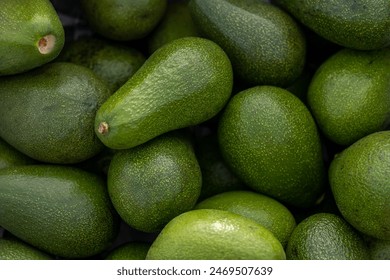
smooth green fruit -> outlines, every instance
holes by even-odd
[[[343,217],[356,229],[369,236],[385,240],[390,240],[390,149],[390,131],[383,131],[374,133],[364,137],[347,148],[335,157],[330,166],[329,173],[329,180],[336,203]]]
[[[362,237],[343,219],[336,215],[328,213],[317,213],[307,218],[297,225],[290,237],[286,251],[287,259],[298,260],[369,260],[368,250]]]
[[[107,83],[112,92],[114,92],[122,86],[142,65],[146,59],[142,53],[134,48],[110,41],[96,38],[84,38],[79,40],[70,42],[63,50],[57,60],[58,61],[64,61],[82,65],[91,69],[103,80]]]
[[[390,124],[390,49],[384,49],[376,51],[360,51],[347,49],[343,49],[325,61],[317,71],[310,84],[307,97],[309,107],[313,114],[317,122],[319,127],[327,138],[340,145],[349,145],[355,142],[361,138],[376,131],[385,130]]]
[[[10,168],[0,170],[0,225],[15,236],[45,252],[65,258],[82,258],[92,256],[101,252],[108,247],[116,236],[118,219],[109,199],[104,181],[97,176],[71,167],[43,165],[30,165]]]
[[[324,167],[321,144],[316,125],[308,109],[296,96],[281,88],[270,86],[258,86],[243,91],[235,95],[230,101],[221,117],[218,130],[220,147],[222,154],[234,173],[247,185],[258,192],[265,194],[287,204],[299,207],[308,207],[313,205],[323,192],[324,182],[326,177]]]
[[[5,75],[10,75],[24,72],[42,65],[51,61],[59,54],[63,47],[65,38],[62,24],[54,8],[49,0],[1,0],[0,17],[0,76]]]
[[[249,260],[280,260],[285,259],[285,253],[281,244],[270,231],[252,220],[231,212],[213,209],[200,209],[190,211],[182,214],[170,221],[153,242],[146,258],[150,260]]]
[[[35,161],[17,150],[0,138],[0,169],[20,165],[24,165],[31,164],[35,163]]]
[[[199,33],[192,19],[188,6],[188,1],[176,1],[174,2],[168,2],[167,10],[164,16],[159,24],[153,32],[149,35],[148,40],[148,48],[150,53],[152,53],[159,48],[167,43],[179,38],[188,37],[195,37],[199,35]]]
[[[106,85],[88,68],[70,63],[51,63],[37,69],[18,75],[0,78],[0,117],[1,121],[0,136],[11,145],[23,153],[34,159],[45,162],[66,164],[80,162],[97,154],[104,147],[94,132],[94,122],[96,111],[105,100],[110,96],[110,92]]]
[[[164,15],[167,4],[167,0],[134,0],[130,1],[126,0],[82,0],[81,3],[85,17],[92,29],[101,35],[109,39],[121,41],[126,41],[140,39],[148,35],[156,26]]]
[[[390,2],[387,0],[326,0],[276,0],[274,1],[289,12],[302,23],[323,37],[335,43],[348,48],[363,50],[368,50],[379,49],[390,45]]]
[[[135,229],[146,232],[155,232],[160,230],[174,217],[193,208],[199,196],[201,187],[201,172],[190,142],[184,136],[175,133],[163,135],[144,144],[134,148],[117,152],[111,162],[108,174],[108,191],[114,207],[125,222]]]
[[[202,187],[200,197],[202,199],[221,193],[228,191],[247,189],[243,182],[234,175],[226,163],[221,154],[216,133],[214,133],[209,135],[201,137],[196,140],[196,145],[195,150],[198,162],[201,169],[202,177]]]
[[[146,256],[151,244],[142,242],[128,242],[114,249],[107,255],[105,259],[108,260],[145,260]]]
[[[263,226],[273,233],[275,237],[279,240],[281,244],[285,247],[293,229],[295,228],[296,224],[295,220],[292,214],[284,205],[273,199],[264,195],[249,191],[231,191],[227,192],[224,192],[208,198],[202,201],[195,206],[195,209],[216,209],[229,211],[251,219]]]
[[[0,260],[48,260],[52,259],[50,256],[27,244],[15,238],[11,239],[0,238]]]
[[[294,20],[286,13],[277,7],[257,0],[191,0],[190,8],[194,22],[205,37],[209,38],[218,44],[225,50],[232,62],[234,73],[238,78],[251,85],[264,85],[287,86],[300,76],[304,66],[306,49],[305,39],[300,29]]]
[[[179,39],[167,44],[152,54],[132,78],[108,99],[97,112],[95,126],[96,133],[103,143],[110,148],[119,149],[131,148],[146,142],[157,136],[173,130],[199,124],[215,116],[226,104],[231,94],[232,88],[232,70],[230,62],[223,50],[215,43],[206,39],[189,37]]]

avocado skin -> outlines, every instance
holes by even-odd
[[[146,142],[157,136],[170,131],[199,124],[215,116],[225,105],[230,97],[232,91],[233,75],[230,61],[222,49],[215,43],[207,39],[192,37],[178,39],[162,47],[152,54],[137,72],[101,106],[96,115],[95,126],[95,131],[101,141],[107,146],[113,149],[124,149],[131,148]],[[106,133],[99,132],[99,127],[105,122],[108,126]]]
[[[306,208],[312,206],[324,191],[324,185],[326,177],[322,153],[321,143],[315,122],[306,106],[293,94],[281,88],[270,86],[258,86],[243,91],[235,95],[226,107],[221,117],[218,129],[218,137],[222,155],[233,171],[246,185],[259,192],[272,197],[291,206]]]
[[[302,23],[310,28],[321,36],[335,43],[348,48],[363,50],[370,50],[379,49],[390,45],[390,2],[387,0],[339,0],[317,1],[307,0],[274,0],[273,2],[285,9]]]
[[[97,154],[104,147],[94,133],[94,120],[97,109],[110,95],[109,89],[91,70],[85,67],[69,63],[59,63],[51,63],[23,74],[0,78],[0,94],[1,98],[0,109],[0,118],[2,122],[0,129],[0,136],[11,145],[18,150],[32,158],[42,162],[66,164],[70,164],[83,161]]]
[[[98,38],[83,38],[76,41],[72,41],[67,45],[64,48],[56,61],[69,62],[84,66],[94,71],[97,76],[106,82],[111,91],[114,92],[122,86],[142,65],[145,61],[145,57],[141,52],[134,48],[115,42]]]
[[[57,14],[50,1],[46,0],[2,0],[0,12],[0,76],[7,75],[12,75],[24,72],[40,66],[49,62],[56,58],[59,54],[64,46],[65,36],[62,24]],[[40,39],[49,34],[56,36],[55,46],[51,52],[47,54],[41,54],[38,49],[37,45]]]
[[[130,1],[126,0],[81,0],[81,5],[83,9],[84,15],[92,29],[101,35],[111,40],[124,41],[136,40],[146,37],[156,26],[164,15],[167,4],[167,0],[134,0]]]
[[[53,258],[45,253],[44,253],[24,242],[15,238],[8,239],[0,238],[0,260],[50,260]]]
[[[20,165],[26,165],[35,163],[37,162],[23,154],[17,150],[0,138],[0,169]]]
[[[110,202],[105,183],[100,177],[72,167],[48,165],[31,165],[8,168],[0,170],[0,225],[17,237],[39,249],[50,254],[66,258],[80,258],[92,256],[105,250],[117,236],[118,230],[118,218]]]
[[[307,98],[309,107],[320,128],[326,137],[338,145],[347,146],[352,144],[366,135],[389,128],[390,120],[390,48],[385,48],[380,50],[367,51],[363,51],[348,49],[344,49],[329,58],[317,69],[308,89]]]
[[[214,41],[222,47],[231,59],[235,76],[250,86],[261,85],[272,85],[284,87],[289,85],[300,76],[305,63],[306,45],[304,36],[296,22],[286,13],[277,7],[260,1],[252,0],[247,1],[239,0],[192,0],[189,5],[193,20],[203,36]]]
[[[111,200],[115,208],[124,221],[132,227],[143,232],[158,232],[174,217],[193,208],[200,194],[202,179],[201,171],[190,141],[180,132],[174,131],[158,137],[134,148],[120,151],[115,154],[110,165],[108,175],[108,189]]]

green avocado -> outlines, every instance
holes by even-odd
[[[102,81],[88,68],[74,64],[57,62],[59,63],[50,63],[38,68],[22,74],[0,78],[0,118],[2,123],[0,127],[0,137],[21,152],[34,159],[45,162],[52,163],[69,164],[83,161],[97,154],[104,147],[94,132],[94,120],[97,109],[111,94],[106,84]]]
[[[99,34],[111,40],[123,41],[127,41],[139,39],[146,37],[156,26],[164,15],[167,4],[167,0],[130,0],[81,0],[81,4],[85,17],[91,28]]]
[[[221,117],[218,129],[218,136],[222,155],[233,171],[246,185],[259,192],[272,197],[291,206],[306,208],[314,205],[324,191],[324,185],[326,177],[321,143],[319,134],[314,120],[306,106],[296,96],[284,89],[272,86],[258,86],[240,92],[233,97],[226,107]]]
[[[118,226],[118,218],[113,208],[108,195],[105,182],[99,177],[81,170],[72,167],[49,165],[31,165],[8,168],[0,170],[0,226],[22,240],[43,251],[56,256],[67,258],[80,258],[89,257],[104,251],[117,236]]]
[[[53,258],[47,254],[16,238],[0,238],[0,260],[50,260]]]
[[[136,49],[125,45],[108,40],[104,40],[99,38],[83,38],[78,40],[69,42],[64,48],[56,61],[63,61],[78,64],[89,68],[94,71],[96,75],[106,82],[112,92],[114,92],[122,86],[142,65],[146,59],[142,53]]]
[[[101,106],[96,115],[95,126],[95,131],[101,141],[107,146],[114,149],[124,149],[131,148],[146,142],[157,136],[170,131],[195,125],[212,118],[224,107],[230,97],[232,91],[233,75],[230,61],[223,50],[215,43],[207,39],[191,37],[177,39],[165,45],[152,54],[138,71],[117,91]]]
[[[219,44],[225,51],[231,60],[235,76],[251,86],[260,85],[288,86],[299,77],[305,64],[306,45],[304,35],[295,21],[285,12],[273,5],[256,0],[192,0],[189,5],[193,19],[201,34]]]
[[[145,232],[156,232],[160,230],[174,217],[193,208],[200,194],[202,175],[191,144],[187,138],[177,132],[172,132],[156,138],[142,145],[129,149],[117,152],[111,162],[108,173],[108,189],[111,200],[115,208],[124,221],[133,228]]]
[[[390,2],[387,0],[330,0],[324,1],[314,0],[274,0],[275,3],[285,9],[302,23],[324,38],[342,46],[349,48],[363,50],[368,50],[379,49],[390,45]]]
[[[26,165],[35,163],[35,161],[17,150],[0,138],[0,169],[19,165]]]
[[[47,63],[57,57],[64,45],[65,37],[63,26],[54,8],[49,0],[1,0],[0,7],[0,76],[18,74],[32,69]]]

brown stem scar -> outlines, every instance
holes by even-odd
[[[107,123],[106,122],[102,122],[99,124],[98,131],[99,133],[103,135],[108,133],[109,127]]]
[[[46,54],[50,53],[53,49],[55,45],[56,37],[53,35],[49,34],[41,38],[38,42],[38,51],[42,54]]]

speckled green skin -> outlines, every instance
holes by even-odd
[[[140,242],[130,242],[122,245],[114,249],[107,255],[105,259],[108,260],[145,260],[148,251],[151,245],[152,244]]]
[[[199,36],[198,31],[192,19],[188,6],[188,1],[176,1],[168,3],[167,10],[163,18],[159,24],[153,32],[149,35],[148,40],[148,44],[149,52],[152,53],[160,47],[167,43],[179,38],[186,37],[194,37]]]
[[[45,162],[66,164],[79,162],[87,159],[98,153],[104,147],[94,132],[94,120],[97,109],[110,95],[109,89],[89,68],[69,63],[51,63],[40,68],[18,75],[0,78],[0,117],[1,121],[0,130],[0,136],[18,150],[34,159]]]
[[[306,46],[304,37],[295,21],[286,13],[280,9],[267,3],[255,0],[246,1],[242,0],[192,0],[189,5],[195,24],[205,36],[216,42],[225,50],[232,62],[235,75],[243,81],[251,85],[265,85],[288,86],[301,74],[305,61]]]
[[[116,153],[111,162],[108,174],[108,189],[111,200],[115,208],[124,221],[135,229],[146,232],[156,232],[160,230],[173,218],[182,213],[191,209],[195,205],[200,193],[202,176],[200,169],[190,142],[182,136],[174,133],[161,136],[143,145]]]
[[[19,240],[14,238],[12,239],[8,239],[0,238],[0,260],[49,260],[53,258],[30,245]]]
[[[175,40],[154,52],[128,82],[126,83],[105,102],[97,112],[95,124],[95,131],[99,138],[106,146],[116,149],[126,149],[142,144],[161,134],[177,129],[195,125],[203,122],[213,117],[224,107],[231,95],[233,79],[232,67],[228,58],[222,49],[212,41],[205,39],[193,37],[188,37]],[[108,124],[108,129],[106,133],[99,133],[99,125],[104,122]]]
[[[384,131],[371,134],[357,141],[335,157],[330,166],[329,173],[329,180],[336,203],[342,215],[353,227],[369,236],[385,240],[390,240],[390,149],[390,131]]]
[[[147,255],[146,259],[151,260],[256,260],[281,260],[285,259],[285,253],[281,244],[269,230],[250,219],[231,212],[213,209],[198,209],[184,213],[170,221],[167,225],[161,232],[152,244]]]
[[[319,126],[325,136],[335,143],[346,146],[371,133],[386,129],[390,123],[390,48],[374,51],[362,51],[347,49],[343,49],[324,62],[315,74],[310,84],[307,97],[309,107]]]
[[[308,207],[313,205],[323,192],[325,173],[320,138],[314,121],[309,111],[299,99],[289,92],[281,88],[270,86],[258,86],[243,91],[235,95],[228,104],[221,118],[218,130],[220,147],[222,154],[234,173],[250,187],[259,192],[267,195],[287,204],[299,207]]]
[[[109,246],[117,234],[117,217],[111,205],[105,184],[99,177],[71,167],[42,165],[32,165],[9,168],[0,170],[0,225],[14,235],[37,248],[54,255],[66,258],[82,258],[92,256],[101,252]]]
[[[114,92],[122,86],[142,65],[146,59],[142,53],[135,49],[127,46],[109,41],[96,38],[86,38],[75,41],[71,41],[68,45],[67,44],[56,61],[66,61],[85,66],[92,70],[103,80],[107,83],[111,91]]]
[[[370,259],[367,247],[361,235],[343,219],[335,214],[327,213],[317,213],[307,218],[297,225],[291,235],[286,251],[287,259],[294,260],[366,260]]]
[[[59,54],[63,47],[65,38],[63,26],[57,14],[49,0],[2,0],[0,11],[0,76],[20,73],[40,66],[54,59]],[[40,54],[38,47],[38,43],[41,38],[50,34],[56,37],[55,45],[52,51],[47,54]]]
[[[81,4],[83,8],[84,15],[92,29],[101,35],[109,39],[121,41],[127,41],[140,39],[148,35],[156,26],[164,15],[167,4],[167,0],[134,0],[130,1],[126,0],[81,0]]]
[[[279,241],[285,247],[292,232],[296,225],[295,219],[291,212],[282,204],[271,198],[261,194],[249,191],[229,191],[207,198],[196,205],[194,209],[216,209],[229,211],[251,219],[270,230]]]
[[[31,164],[35,163],[35,161],[17,150],[4,141],[4,140],[0,139],[0,169],[20,165],[24,165]]]
[[[386,0],[292,0],[273,0],[288,11],[301,22],[323,37],[335,43],[348,48],[363,50],[370,50],[382,48],[390,45],[390,2]]]

